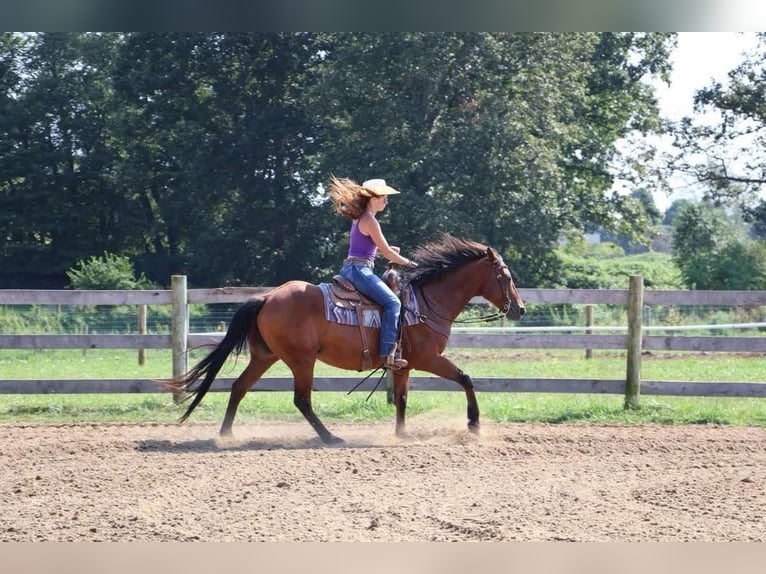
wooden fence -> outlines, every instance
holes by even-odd
[[[625,378],[615,380],[599,379],[579,379],[473,378],[480,392],[532,392],[618,394],[624,395],[626,408],[637,405],[640,395],[710,396],[766,397],[766,382],[643,381],[641,377],[641,357],[644,350],[724,352],[766,352],[766,337],[652,335],[642,327],[642,311],[645,306],[662,305],[735,306],[766,306],[766,291],[680,291],[644,290],[641,276],[631,276],[628,290],[519,289],[526,304],[594,304],[625,305],[628,311],[628,329],[626,334],[571,334],[499,331],[454,329],[447,345],[462,348],[593,349],[627,350]],[[0,349],[73,349],[119,348],[127,349],[171,348],[173,357],[172,373],[176,375],[187,370],[187,349],[218,341],[222,335],[188,333],[188,304],[238,303],[266,292],[271,288],[187,289],[186,276],[172,276],[171,290],[139,291],[80,291],[0,290],[0,305],[172,305],[171,335],[127,334],[0,335]],[[21,393],[130,393],[161,392],[151,380],[137,379],[42,380],[0,380],[0,394]],[[316,377],[315,390],[347,391],[359,380],[359,376],[342,377]],[[436,377],[411,377],[411,390],[457,390],[454,383]],[[260,391],[292,390],[292,380],[288,378],[265,377],[254,389]],[[229,390],[233,378],[220,378],[213,384],[212,391]]]

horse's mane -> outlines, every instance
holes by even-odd
[[[417,262],[418,267],[405,272],[406,280],[415,285],[421,285],[440,278],[452,270],[465,264],[485,257],[487,253],[487,247],[477,242],[456,238],[446,234],[437,240],[428,242],[416,248],[411,257]]]

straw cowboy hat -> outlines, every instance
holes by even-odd
[[[399,191],[387,185],[384,179],[371,179],[363,182],[362,187],[374,196],[381,196],[386,195],[399,194]]]

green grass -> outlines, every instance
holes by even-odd
[[[479,402],[483,419],[498,422],[587,423],[636,424],[640,423],[766,426],[766,400],[746,398],[642,397],[640,409],[625,411],[622,396],[604,395],[526,393],[479,393]],[[177,420],[184,407],[175,404],[167,393],[152,394],[0,395],[0,422],[62,423],[67,422],[169,422]],[[136,351],[110,350],[68,351],[0,351],[0,379],[167,378],[171,368],[169,351],[147,350],[147,363],[139,367]],[[585,360],[583,351],[534,351],[449,349],[446,354],[473,377],[526,377],[618,379],[625,377],[625,353],[594,351],[594,359]],[[696,355],[675,353],[645,356],[643,363],[643,379],[648,380],[727,381],[763,381],[766,357],[755,355]],[[394,408],[386,402],[385,392],[379,391],[367,401],[368,390],[352,393],[314,392],[314,408],[323,420],[393,420]],[[293,405],[291,393],[252,392],[242,403],[237,416],[237,422],[264,420],[300,420],[301,416]],[[454,392],[411,392],[407,416],[430,415],[465,417],[465,395],[458,389]],[[209,394],[191,417],[195,421],[221,422],[229,393]],[[317,364],[316,375],[321,376],[349,376],[349,390],[362,375]],[[220,375],[228,377],[236,376],[244,364],[231,361]],[[289,371],[279,362],[269,371],[268,376],[289,376]],[[197,350],[190,359],[191,364],[204,355]]]
[[[96,349],[87,352],[68,350],[0,350],[0,379],[60,379],[167,378],[171,371],[171,356],[168,350],[147,350],[146,365],[138,365],[137,351]],[[583,351],[556,350],[536,351],[496,349],[490,350],[462,349],[448,349],[445,353],[455,364],[474,377],[575,378],[619,379],[625,377],[626,361],[624,352],[594,351],[592,360],[585,360]],[[766,380],[766,357],[754,354],[696,354],[675,352],[646,355],[643,360],[643,379],[648,380],[722,381],[744,381],[758,382]],[[339,370],[317,362],[315,374],[319,376],[346,376],[359,379],[358,373]],[[231,359],[220,373],[222,377],[235,377],[243,368],[245,359],[241,357],[238,361]],[[289,376],[290,372],[283,363],[279,362],[268,371],[267,376]],[[190,354],[189,365],[204,357],[204,351],[198,350]],[[415,371],[414,376],[424,375]]]

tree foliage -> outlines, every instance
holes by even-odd
[[[443,231],[492,244],[513,264],[523,286],[554,282],[561,264],[554,251],[561,234],[602,227],[639,238],[650,223],[639,201],[612,192],[618,139],[661,128],[646,76],[667,74],[673,35],[625,33],[252,33],[97,33],[0,35],[0,259],[0,286],[57,286],[76,261],[106,251],[129,257],[143,274],[164,284],[173,273],[187,273],[193,285],[276,284],[289,279],[323,280],[338,267],[346,248],[347,223],[332,215],[321,193],[331,174],[356,178],[383,177],[402,191],[382,221],[387,236],[406,251]]]

